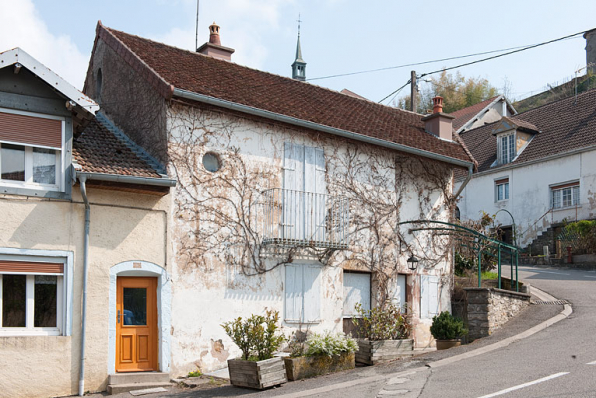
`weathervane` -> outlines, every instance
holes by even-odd
[[[298,36],[300,36],[300,24],[302,21],[300,18],[300,14],[299,12],[299,17],[297,21],[298,23]]]

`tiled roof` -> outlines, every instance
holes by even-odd
[[[533,126],[541,132],[536,134],[527,146],[512,164],[518,164],[590,146],[596,145],[596,88],[577,96],[577,103],[573,97],[554,102],[508,118],[518,125]],[[491,134],[498,121],[466,132],[460,135],[478,163],[478,172],[489,170],[497,156],[497,138]],[[504,166],[495,166],[495,170]]]
[[[104,27],[98,24],[98,36],[153,85],[165,97],[172,96],[174,87],[180,89],[306,121],[388,141],[457,159],[472,162],[460,143],[443,141],[425,132],[421,115],[363,100],[331,90],[288,78],[253,69],[186,50],[173,47]]]
[[[476,104],[459,110],[451,113],[451,115],[455,117],[453,121],[453,128],[457,131],[467,123],[486,107],[491,104],[491,103],[500,96],[496,96]]]
[[[79,136],[74,139],[73,150],[73,156],[74,162],[80,166],[82,172],[111,174],[129,176],[139,177],[162,178],[151,165],[134,153],[123,141],[119,139],[111,132],[95,117]]]

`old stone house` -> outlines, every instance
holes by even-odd
[[[155,299],[162,303],[169,300],[166,224],[169,205],[168,192],[174,181],[166,177],[158,166],[143,151],[100,117],[97,104],[21,49],[17,48],[0,53],[0,241],[0,370],[2,377],[0,395],[8,397],[47,397],[105,390],[108,379],[118,361],[126,360],[115,355],[115,338],[124,322],[117,322],[116,315],[144,298],[136,294],[143,289],[152,291],[142,284],[155,277],[159,283]],[[169,340],[169,313],[147,314],[149,319],[160,315],[160,330],[133,330],[140,336],[144,334],[152,356],[144,358],[146,367],[159,365],[167,373],[170,365],[169,353],[153,349],[159,339]]]
[[[172,287],[172,326],[168,343],[172,360],[171,373],[179,375],[199,367],[203,372],[220,368],[239,353],[220,326],[222,322],[270,309],[280,311],[284,333],[307,326],[314,330],[347,330],[357,301],[367,308],[389,301],[408,305],[414,324],[414,336],[418,346],[432,345],[429,328],[433,314],[450,308],[451,257],[445,238],[426,232],[411,232],[398,222],[419,219],[450,220],[454,209],[453,169],[471,170],[474,162],[451,129],[451,118],[440,112],[427,116],[391,108],[304,82],[306,64],[299,50],[293,66],[294,80],[232,63],[233,50],[221,45],[218,25],[210,26],[210,40],[196,52],[183,50],[99,25],[83,91],[99,103],[105,115],[155,158],[167,165],[169,175],[179,181],[171,196],[169,244]],[[417,269],[411,271],[405,260],[413,254],[421,260]]]

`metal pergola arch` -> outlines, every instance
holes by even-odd
[[[413,220],[411,221],[398,222],[398,226],[410,224],[415,226],[409,229],[410,233],[418,231],[434,231],[448,235],[455,236],[461,243],[461,245],[469,248],[477,252],[478,268],[478,287],[481,287],[482,278],[481,273],[482,255],[485,254],[497,259],[498,267],[498,289],[502,288],[501,276],[502,254],[509,254],[510,259],[511,281],[511,289],[513,289],[513,267],[515,264],[515,291],[519,291],[518,270],[519,256],[520,248],[488,237],[479,232],[461,225],[443,221],[427,220]],[[474,241],[471,246],[462,242],[465,237],[470,238]],[[496,253],[487,250],[492,248]]]

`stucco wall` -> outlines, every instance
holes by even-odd
[[[492,214],[504,208],[513,214],[518,234],[518,243],[523,247],[527,245],[552,224],[561,222],[565,219],[571,221],[596,218],[596,151],[590,151],[514,168],[505,167],[491,172],[485,172],[475,175],[464,189],[459,206],[462,220],[471,219],[479,219],[482,211]],[[551,207],[550,186],[553,185],[578,180],[580,185],[580,204],[576,207],[549,211]],[[495,202],[494,181],[505,177],[509,177],[509,200]],[[497,221],[503,225],[512,225],[511,217],[505,212],[497,214]],[[457,189],[461,182],[455,184]]]
[[[17,396],[40,397],[68,395],[77,393],[79,375],[81,308],[82,302],[84,207],[77,187],[74,187],[72,201],[54,201],[6,195],[0,196],[0,213],[4,215],[0,232],[0,248],[38,249],[67,251],[74,253],[74,284],[72,310],[72,336],[0,337],[0,351],[2,355],[0,366],[3,381],[0,396],[13,397]],[[85,375],[85,391],[105,391],[108,373],[108,314],[109,268],[121,262],[131,260],[144,260],[164,267],[166,263],[166,214],[169,198],[152,195],[134,194],[88,188],[88,195],[91,205],[90,240]]]
[[[264,122],[205,110],[173,107],[169,109],[170,157],[175,162],[186,162],[190,164],[170,168],[172,173],[178,172],[181,183],[174,195],[172,235],[175,255],[172,260],[173,296],[172,375],[182,375],[198,367],[203,371],[226,367],[226,360],[239,356],[240,352],[226,335],[220,324],[236,317],[262,313],[266,309],[279,310],[282,320],[284,316],[284,265],[273,268],[278,259],[273,258],[265,262],[270,271],[257,276],[246,276],[241,269],[224,260],[220,255],[190,251],[197,243],[196,230],[207,226],[209,217],[196,210],[205,204],[193,206],[188,201],[189,194],[181,186],[191,189],[196,198],[205,198],[200,183],[196,188],[186,173],[207,173],[201,165],[201,155],[208,151],[217,153],[222,162],[222,169],[214,174],[214,178],[223,178],[233,172],[230,168],[233,147],[247,167],[257,169],[262,177],[248,180],[251,189],[283,188],[282,168],[284,155],[284,141],[323,149],[325,153],[327,190],[333,195],[344,195],[338,178],[347,167],[350,142],[337,138],[275,123]],[[354,185],[390,198],[402,197],[399,213],[401,221],[425,218],[448,220],[448,213],[444,207],[444,196],[440,190],[428,191],[416,186],[412,181],[424,181],[424,170],[416,169],[417,175],[413,177],[405,172],[397,177],[400,171],[391,160],[395,153],[357,143],[360,158],[372,157],[376,159],[372,167],[363,169],[354,175]],[[352,252],[369,253],[365,236],[362,241],[350,241],[350,250],[335,257],[323,268],[321,276],[321,322],[309,327],[315,331],[342,331],[343,269],[367,270],[348,260]],[[419,345],[427,346],[431,340],[429,330],[431,319],[418,320],[420,309],[420,277],[408,278],[412,312],[414,316],[414,335]],[[444,277],[450,273],[449,261],[442,261],[437,264],[422,264],[417,272]],[[392,271],[411,275],[406,263],[409,253],[403,252],[395,238],[393,251],[399,253]],[[439,294],[440,309],[450,309],[449,278],[443,277]],[[387,179],[385,186],[369,186],[368,176],[375,173]],[[222,188],[218,194],[222,198],[232,199],[235,193]],[[297,325],[283,322],[282,332],[288,335]],[[221,248],[228,244],[223,232],[218,238]],[[363,211],[358,203],[351,203],[351,212]],[[220,210],[227,211],[229,204],[222,200]],[[373,276],[373,306],[376,298],[374,274]],[[293,262],[299,263],[304,261],[297,255]],[[394,191],[393,186],[400,186],[399,192]],[[403,164],[411,164],[407,157]],[[432,250],[426,246],[421,252]],[[382,164],[392,164],[387,169]]]

